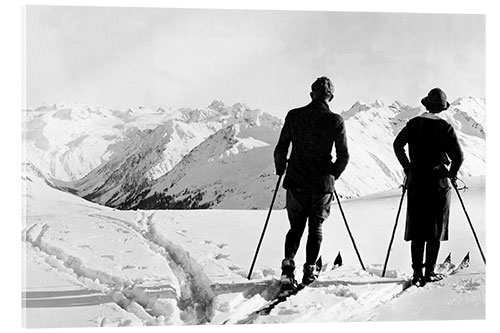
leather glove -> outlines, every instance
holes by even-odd
[[[454,188],[457,188],[457,177],[455,176],[451,176],[450,177],[449,176],[451,183]]]

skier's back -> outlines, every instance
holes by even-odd
[[[430,91],[427,97],[422,99],[422,104],[430,111],[410,120],[397,136],[394,142],[394,151],[408,178],[408,201],[405,241],[411,241],[411,252],[413,272],[413,283],[417,284],[439,280],[441,277],[434,272],[441,241],[448,240],[448,224],[451,192],[450,182],[448,178],[455,179],[463,160],[463,154],[453,127],[446,121],[437,115],[450,107],[445,94],[439,87]],[[409,150],[407,157],[404,148],[407,143]],[[424,246],[426,255],[424,265],[423,260]],[[425,266],[425,276],[422,270]]]
[[[286,198],[286,204],[290,227],[285,240],[285,257],[282,262],[282,281],[294,282],[294,271],[295,267],[294,258],[298,249],[303,232],[308,222],[309,228],[306,249],[306,260],[304,267],[303,284],[309,284],[316,278],[315,265],[320,249],[322,238],[322,223],[329,215],[331,202],[333,197],[334,183],[345,169],[349,158],[346,139],[344,122],[341,116],[330,111],[328,104],[333,98],[333,85],[327,77],[320,77],[312,85],[310,94],[312,101],[306,106],[289,111],[278,142],[274,152],[276,171],[278,175],[286,174],[283,185],[287,191]],[[332,162],[332,150],[335,145],[336,161]],[[290,143],[292,147],[289,160],[287,157]]]

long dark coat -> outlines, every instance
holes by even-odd
[[[417,240],[429,241],[434,240],[448,240],[448,230],[451,190],[449,178],[455,177],[463,161],[463,154],[453,127],[446,121],[431,113],[425,113],[422,115],[411,119],[397,136],[394,142],[394,150],[397,157],[408,176],[407,184],[408,188],[406,229],[404,237],[406,241]],[[409,160],[404,148],[407,143],[409,148]]]

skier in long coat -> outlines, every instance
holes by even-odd
[[[449,108],[446,95],[440,88],[434,88],[421,101],[428,111],[410,120],[397,136],[393,145],[396,156],[402,166],[407,177],[406,183],[408,191],[406,227],[404,239],[411,242],[411,254],[413,273],[412,283],[419,284],[441,280],[442,276],[434,272],[435,267],[440,247],[440,242],[448,240],[448,227],[451,192],[450,179],[454,183],[458,172],[463,160],[463,154],[454,129],[448,122],[440,117],[439,113]],[[408,143],[409,157],[406,155],[404,146]],[[425,247],[425,265],[423,262],[424,254]]]
[[[306,247],[306,261],[303,267],[303,273],[302,283],[307,285],[316,279],[318,274],[315,269],[315,265],[319,252],[322,240],[322,223],[329,216],[335,182],[344,170],[348,162],[348,153],[344,122],[341,116],[330,111],[328,104],[333,98],[334,86],[327,77],[320,77],[312,84],[310,94],[312,101],[306,106],[288,111],[274,154],[276,173],[281,176],[286,172],[283,185],[286,190],[286,205],[290,227],[285,239],[285,257],[282,262],[282,284],[295,284],[294,274],[295,268],[294,258],[298,249],[306,224],[308,224],[308,235]],[[332,163],[332,149],[335,144],[336,160]],[[292,147],[289,159],[287,157],[290,143]]]

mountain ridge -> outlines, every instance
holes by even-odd
[[[187,208],[264,209],[269,204],[276,179],[272,155],[283,121],[257,109],[251,109],[241,102],[227,107],[222,101],[214,100],[206,109],[181,108],[176,110],[161,108],[154,112],[146,108],[130,109],[125,112],[103,109],[83,108],[82,124],[89,124],[89,115],[93,112],[100,116],[92,122],[98,125],[107,117],[108,131],[100,129],[85,132],[85,126],[77,137],[66,136],[65,148],[74,147],[86,151],[81,146],[98,135],[108,140],[109,145],[99,144],[101,163],[79,179],[70,181],[55,179],[54,183],[61,189],[70,190],[89,200],[121,209]],[[345,172],[337,182],[337,191],[344,197],[355,197],[396,187],[404,177],[392,150],[392,141],[407,121],[425,111],[421,106],[413,107],[397,101],[387,106],[378,99],[372,103],[356,102],[350,109],[340,113],[345,121],[351,160]],[[460,174],[465,177],[485,174],[485,99],[465,96],[456,100],[440,115],[454,126],[466,154],[466,160]],[[41,151],[38,131],[54,124],[45,124],[36,116],[25,127],[33,140],[28,142],[29,151]],[[68,122],[72,112],[68,107],[57,106],[43,109],[42,113],[51,113],[50,121],[55,123]],[[284,207],[284,196],[279,193],[276,207]],[[47,169],[38,165],[35,158],[34,164],[49,178],[56,178],[46,173]],[[47,139],[42,148],[52,149],[52,138]],[[59,159],[50,157],[46,164],[52,165]],[[52,154],[60,158],[69,153]],[[38,158],[44,154],[30,155]]]

